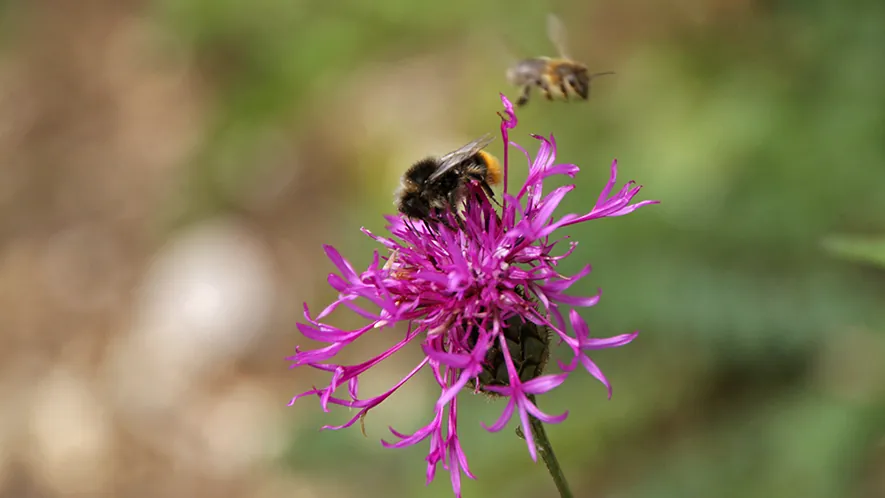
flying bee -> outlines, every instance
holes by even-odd
[[[428,157],[413,164],[404,174],[398,191],[396,204],[398,211],[410,218],[428,221],[441,219],[438,216],[447,210],[455,211],[468,192],[468,182],[477,182],[490,198],[495,199],[491,186],[500,182],[502,178],[502,169],[497,159],[483,149],[493,141],[494,136],[487,134],[441,157]]]
[[[559,53],[558,58],[542,57],[529,58],[517,62],[507,70],[507,79],[511,84],[521,87],[522,91],[516,105],[522,106],[528,103],[532,87],[537,86],[548,100],[561,99],[568,101],[571,97],[588,100],[590,92],[590,81],[597,76],[614,74],[613,70],[589,74],[587,66],[572,59],[569,52],[566,27],[559,17],[549,13],[547,20],[547,35]]]

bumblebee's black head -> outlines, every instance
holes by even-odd
[[[402,193],[397,206],[399,211],[406,216],[415,219],[420,219],[425,220],[429,218],[431,214],[431,207],[427,199],[420,195],[419,191],[409,191]]]
[[[412,165],[405,173],[402,180],[403,185],[397,205],[400,212],[411,218],[427,220],[431,218],[434,208],[438,209],[445,204],[449,195],[458,185],[458,172],[453,170],[430,182],[430,176],[439,169],[439,159],[432,157],[428,157]]]

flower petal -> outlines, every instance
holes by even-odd
[[[532,416],[543,423],[562,423],[569,411],[556,416],[544,413],[533,402],[534,396],[556,389],[579,365],[604,384],[611,396],[610,383],[587,354],[591,350],[624,346],[637,338],[637,332],[606,338],[591,338],[588,325],[572,307],[597,305],[600,296],[576,297],[564,294],[591,271],[589,264],[570,277],[556,267],[575,252],[576,242],[569,241],[565,252],[556,247],[568,237],[551,237],[558,228],[599,218],[622,216],[657,201],[632,202],[642,188],[631,180],[617,190],[617,161],[612,161],[610,177],[593,206],[583,214],[568,213],[555,220],[556,211],[575,186],[568,183],[545,193],[545,180],[555,175],[574,177],[580,170],[575,164],[556,164],[558,146],[554,136],[531,135],[540,142],[534,157],[508,137],[518,123],[513,104],[502,94],[501,137],[504,148],[502,202],[499,212],[492,202],[493,196],[469,181],[456,208],[439,210],[439,219],[414,220],[401,214],[386,216],[388,234],[382,236],[360,229],[388,252],[373,251],[371,260],[360,273],[333,246],[323,246],[327,256],[337,269],[326,280],[338,296],[313,319],[305,305],[304,322],[297,325],[303,337],[322,343],[317,349],[300,350],[287,358],[291,367],[307,365],[329,375],[328,386],[311,389],[292,398],[290,405],[302,397],[316,395],[325,411],[333,404],[359,410],[354,417],[334,430],[351,426],[427,365],[440,388],[432,421],[409,436],[390,429],[396,441],[381,441],[386,448],[403,447],[427,441],[426,478],[430,483],[440,463],[449,473],[454,494],[461,496],[462,473],[473,479],[459,438],[457,421],[458,393],[491,363],[498,369],[501,356],[509,379],[501,385],[476,386],[508,398],[501,415],[487,430],[495,432],[504,428],[517,412],[532,459],[537,460]],[[524,353],[519,342],[509,342],[502,327],[514,319],[553,331],[551,346],[564,343],[575,355],[568,363],[558,362],[562,371],[522,381],[514,360]],[[360,377],[421,335],[424,357],[421,363],[390,390],[364,400],[359,397]],[[384,352],[354,365],[339,365],[333,358],[370,330],[377,336],[394,334],[403,321],[406,335]],[[522,152],[527,161],[525,180],[513,196],[508,193],[509,148]],[[337,310],[347,309],[364,324],[351,331],[327,324],[324,320]],[[564,313],[568,310],[572,333],[567,327]],[[346,385],[347,394],[340,398],[335,394]]]
[[[500,416],[492,426],[488,426],[481,422],[481,426],[489,432],[497,432],[503,429],[511,419],[516,405],[515,401],[511,397]]]

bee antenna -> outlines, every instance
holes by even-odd
[[[612,75],[617,74],[613,71],[607,71],[603,72],[599,72],[588,75],[590,79],[600,76],[607,75]]]

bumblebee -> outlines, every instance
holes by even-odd
[[[427,221],[440,220],[439,216],[448,210],[454,212],[468,193],[468,182],[478,183],[491,200],[495,198],[491,186],[500,183],[502,176],[502,169],[497,159],[483,150],[494,140],[492,134],[487,134],[441,157],[429,157],[416,162],[404,173],[397,195],[396,205],[399,212],[410,218]]]
[[[520,107],[528,103],[532,87],[537,86],[548,100],[561,99],[567,101],[571,98],[588,99],[590,92],[590,81],[596,77],[615,73],[611,71],[600,72],[590,74],[586,65],[575,61],[569,55],[566,27],[557,15],[549,14],[547,20],[547,35],[559,53],[558,58],[540,57],[525,59],[517,62],[507,70],[506,79],[513,85],[521,87],[522,91],[516,105]]]

